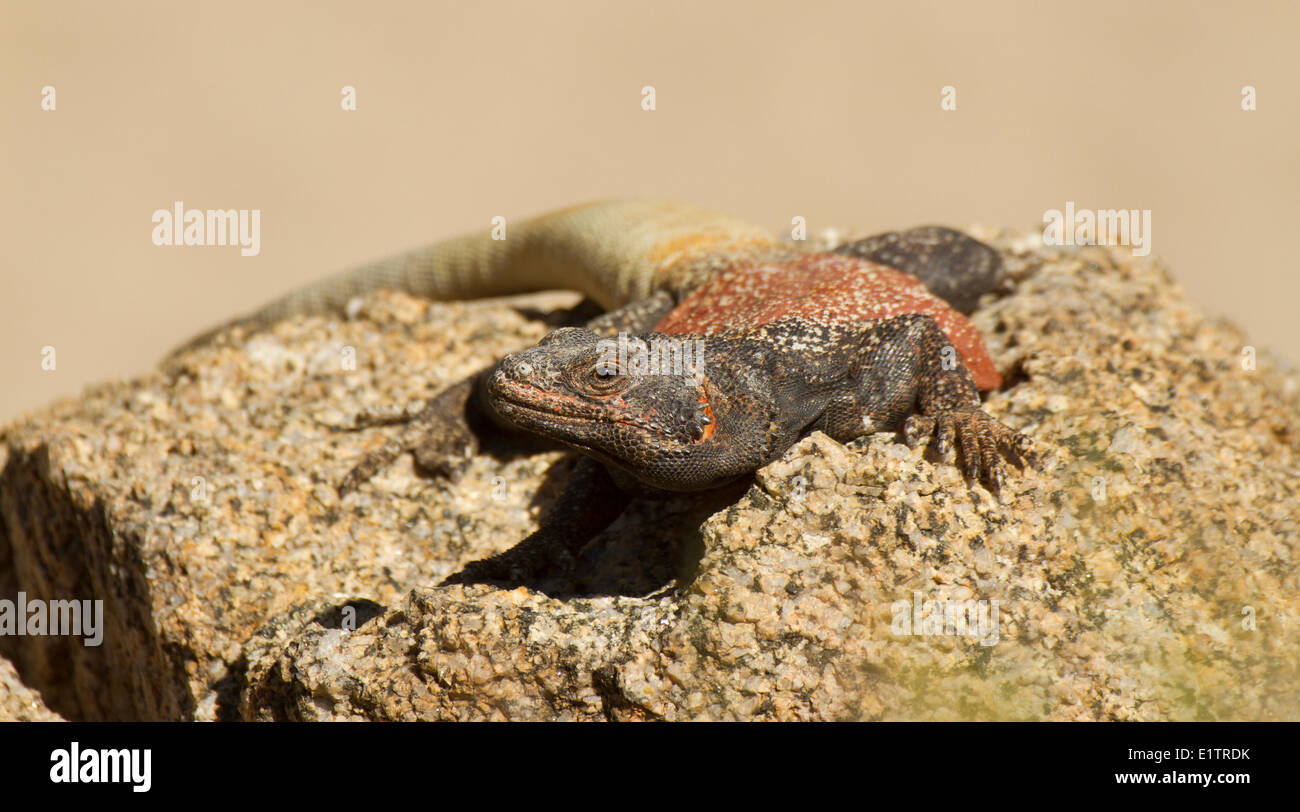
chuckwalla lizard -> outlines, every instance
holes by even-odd
[[[497,423],[560,441],[584,454],[542,527],[508,552],[471,564],[444,583],[524,583],[573,564],[580,549],[619,515],[634,495],[712,489],[746,476],[780,456],[803,435],[817,429],[842,442],[873,431],[900,430],[909,446],[933,438],[944,460],[961,460],[967,478],[1002,487],[1005,456],[1022,465],[1034,459],[1030,440],[982,411],[979,393],[1002,384],[979,334],[963,314],[998,281],[1002,263],[994,250],[956,231],[930,226],[872,237],[823,253],[800,250],[743,221],[692,206],[659,201],[621,200],[581,205],[508,225],[505,239],[493,239],[490,231],[453,238],[315,283],[189,342],[191,347],[234,325],[257,328],[290,316],[342,311],[353,297],[384,287],[443,301],[558,288],[576,289],[608,311],[581,328],[564,328],[412,408],[358,415],[357,425],[406,424],[384,447],[364,458],[339,486],[346,495],[409,450],[421,469],[453,475],[476,443],[466,410],[484,413]],[[621,332],[662,348],[675,338],[684,352],[703,348],[702,363],[666,369],[611,363],[610,340]]]

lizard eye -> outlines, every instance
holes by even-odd
[[[597,363],[591,370],[588,376],[588,383],[595,391],[608,392],[620,388],[626,383],[625,379],[619,375],[616,367],[608,364]]]

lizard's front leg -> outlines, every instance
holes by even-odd
[[[500,426],[491,409],[482,408],[481,393],[482,380],[493,368],[488,368],[448,387],[430,399],[416,401],[406,405],[372,408],[357,414],[353,428],[401,425],[401,429],[378,449],[367,454],[346,476],[338,487],[340,495],[346,495],[385,469],[404,453],[412,451],[418,470],[455,480],[479,446],[478,430],[487,426],[488,419]],[[674,301],[669,293],[661,291],[590,320],[587,329],[605,336],[615,336],[621,331],[637,334],[647,331],[673,307]],[[475,420],[476,415],[487,419]]]
[[[968,479],[1000,487],[1005,482],[1004,456],[1022,465],[1035,459],[1030,439],[997,421],[982,410],[977,387],[947,336],[933,319],[924,315],[906,315],[878,322],[866,329],[862,354],[856,363],[858,374],[850,377],[848,390],[830,402],[819,426],[834,438],[843,441],[874,431],[897,429],[901,425],[905,442],[913,447],[933,436],[938,454],[947,462],[956,462],[955,449],[960,448],[963,471]]]
[[[402,429],[377,450],[369,453],[351,470],[338,487],[340,495],[345,495],[376,475],[403,453],[412,450],[417,465],[422,471],[439,474],[455,479],[478,446],[478,440],[470,425],[468,411],[481,377],[481,373],[451,385],[429,401],[418,401],[400,410],[376,409],[358,414],[355,427],[401,424]]]

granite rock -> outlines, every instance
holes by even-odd
[[[388,430],[341,431],[359,408],[423,396],[575,317],[572,296],[431,305],[397,293],[368,296],[352,320],[302,319],[186,353],[170,371],[96,387],[17,421],[0,432],[0,592],[105,600],[105,644],[92,649],[57,638],[0,638],[0,651],[59,714],[84,719],[1300,719],[1300,597],[1296,578],[1300,376],[1250,344],[1241,330],[1192,306],[1164,266],[1118,248],[1053,249],[1032,234],[977,230],[1007,255],[1007,279],[973,316],[1007,382],[985,408],[1037,442],[1040,468],[1015,475],[1000,495],[965,483],[956,469],[883,433],[842,445],[816,432],[732,492],[638,503],[587,548],[573,577],[515,590],[432,586],[466,562],[509,547],[533,528],[561,485],[571,458],[555,449],[490,444],[455,482],[419,476],[408,458],[342,501],[333,486]]]

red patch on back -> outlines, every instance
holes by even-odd
[[[893,268],[850,257],[804,253],[788,260],[733,268],[719,273],[687,297],[654,328],[660,333],[710,335],[756,327],[791,316],[822,324],[886,319],[909,314],[931,315],[947,335],[981,390],[996,389],[1002,380],[991,360],[978,331],[967,318],[930,293],[918,279]]]

